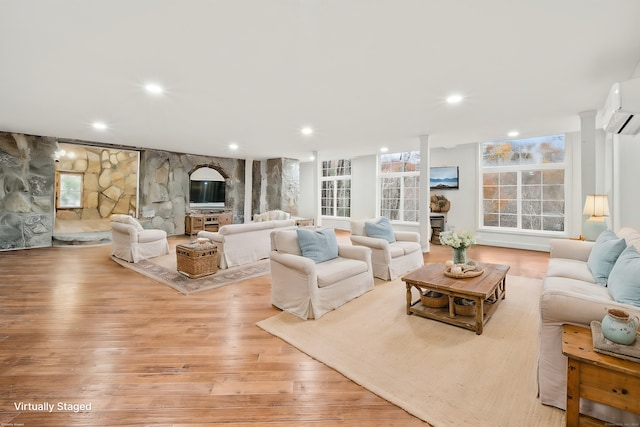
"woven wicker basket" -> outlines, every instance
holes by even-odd
[[[466,305],[462,304],[458,298],[454,298],[454,311],[456,315],[466,316],[470,316],[475,315],[476,311],[476,308],[475,301],[473,305]]]
[[[435,308],[440,308],[444,307],[448,305],[448,296],[432,291],[428,291],[421,295],[421,300],[422,304],[426,307]]]
[[[202,244],[177,245],[176,250],[177,270],[183,274],[190,278],[197,278],[216,273],[218,268],[218,260],[217,247],[209,243]]]

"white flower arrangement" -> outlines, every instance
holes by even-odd
[[[453,229],[440,233],[440,240],[443,245],[449,246],[453,248],[462,248],[464,249],[468,248],[476,243],[475,236],[471,233],[465,230],[457,231]]]

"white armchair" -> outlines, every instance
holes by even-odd
[[[271,233],[271,245],[270,260],[272,280],[272,304],[303,319],[317,318],[374,288],[370,249],[348,245],[338,245],[338,257],[318,263],[311,259],[303,256],[299,244],[296,230],[276,230]]]
[[[351,234],[350,238],[353,245],[364,246],[372,249],[372,264],[374,276],[384,280],[393,280],[406,273],[414,270],[424,265],[424,260],[421,247],[419,233],[407,231],[392,231],[393,238],[394,242],[378,237],[372,237],[368,235],[365,226],[367,221],[375,223],[375,219],[369,220],[353,220],[350,222]]]
[[[113,214],[111,218],[112,244],[112,255],[116,257],[127,261],[136,263],[144,259],[160,256],[169,253],[169,246],[167,238],[167,234],[164,230],[150,229],[146,230],[142,226],[136,219],[128,215]]]

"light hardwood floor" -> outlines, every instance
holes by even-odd
[[[109,259],[110,245],[91,247],[60,247],[0,252],[0,271],[0,423],[29,426],[132,426],[149,425],[172,426],[201,426],[221,424],[228,426],[266,425],[273,426],[406,426],[426,424],[349,380],[343,376],[255,326],[256,322],[280,312],[270,304],[270,277],[258,278],[191,296],[183,296],[172,289],[122,267]],[[469,250],[469,257],[480,261],[506,263],[513,266],[509,274],[542,277],[547,267],[548,253],[475,246]],[[435,246],[425,257],[425,262],[442,262],[450,257],[450,248]],[[91,404],[91,410],[78,413],[59,411],[58,404]],[[53,403],[54,412],[15,409],[22,402],[33,405]],[[172,237],[169,242],[173,245],[185,239]],[[348,240],[348,233],[341,233],[340,240]]]

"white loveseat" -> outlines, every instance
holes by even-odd
[[[303,319],[317,319],[332,310],[373,289],[374,283],[371,260],[371,252],[370,248],[341,244],[337,245],[337,257],[326,261],[317,263],[313,260],[302,255],[296,230],[277,230],[271,233],[271,247],[270,258],[272,281],[272,305]]]
[[[164,230],[152,229],[144,229],[140,223],[133,217],[129,215],[119,214],[115,214],[110,217],[110,222],[112,234],[112,255],[118,258],[131,262],[136,263],[144,259],[160,256],[169,253],[169,246],[167,238],[167,234]]]
[[[366,230],[366,220],[351,220],[350,224],[351,232],[350,240],[355,245],[369,247],[372,251],[372,266],[375,277],[385,280],[393,280],[406,273],[414,270],[424,265],[424,260],[420,240],[420,234],[416,232],[404,231],[392,231],[395,242],[391,242],[384,238],[373,237],[369,236]],[[377,220],[367,220],[373,222]]]
[[[219,268],[223,269],[256,261],[268,258],[270,250],[270,233],[275,229],[290,229],[295,228],[295,220],[284,220],[266,221],[242,224],[230,224],[220,227],[217,232],[203,231],[199,231],[197,236],[207,238],[216,245],[219,256]]]
[[[592,320],[601,321],[609,308],[619,308],[635,316],[640,316],[640,307],[616,301],[612,297],[610,291],[614,286],[611,279],[608,287],[597,283],[587,263],[596,242],[562,239],[553,239],[551,243],[551,256],[540,300],[540,342],[538,362],[538,381],[540,402],[566,410],[566,389],[567,359],[561,352],[562,341],[561,332],[563,324],[571,324],[589,328]],[[583,399],[581,399],[581,412],[612,423],[630,423],[627,425],[639,425],[640,417]],[[623,228],[616,233],[617,237],[625,239],[623,247],[632,245],[640,251],[640,233],[630,228]],[[613,270],[610,277],[613,279]]]

